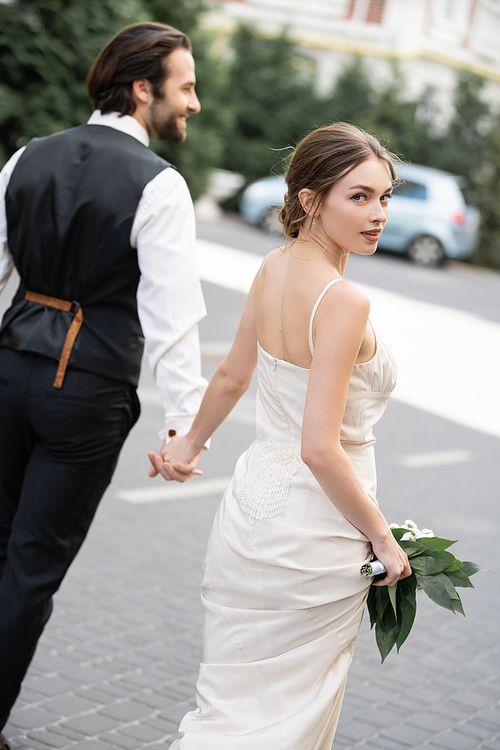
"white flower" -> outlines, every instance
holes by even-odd
[[[400,525],[396,524],[391,524],[389,528],[394,529],[405,529],[406,531],[401,538],[401,541],[413,541],[420,538],[428,538],[436,536],[431,529],[425,529],[419,530],[416,524],[411,519],[407,519],[404,524]]]
[[[401,541],[413,541],[415,537],[414,533],[412,531],[408,531],[401,537]]]
[[[403,525],[403,528],[406,528],[410,530],[414,530],[414,531],[418,532],[418,530],[417,526],[412,520],[408,519],[407,519]]]

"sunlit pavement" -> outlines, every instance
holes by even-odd
[[[420,594],[415,629],[399,655],[391,654],[382,667],[365,617],[348,681],[346,697],[334,747],[397,750],[405,748],[500,750],[500,662],[497,636],[500,604],[496,559],[500,529],[499,480],[498,394],[493,384],[499,368],[500,276],[454,264],[443,270],[422,272],[398,258],[382,256],[352,263],[352,278],[372,288],[373,318],[400,358],[400,390],[376,431],[380,503],[390,522],[413,518],[419,526],[430,526],[439,535],[460,540],[453,550],[457,556],[481,562],[493,572],[475,575],[476,589],[462,592],[467,619],[439,609]],[[252,391],[216,434],[209,454],[203,457],[204,476],[182,487],[147,478],[147,450],[157,447],[162,414],[151,377],[145,366],[141,385],[142,415],[123,452],[113,484],[108,491],[87,540],[57,596],[54,611],[5,732],[14,745],[81,750],[167,748],[176,735],[177,722],[193,704],[194,687],[201,650],[200,570],[210,526],[224,484],[239,454],[254,437]],[[226,352],[245,299],[236,283],[222,285],[204,281],[209,315],[201,327],[204,369],[208,376]],[[270,239],[234,220],[200,229],[205,240],[263,255]],[[406,318],[410,335],[400,331]],[[484,349],[484,331],[492,345]],[[436,398],[432,382],[442,395]]]

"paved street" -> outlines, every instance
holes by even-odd
[[[38,750],[134,750],[170,747],[181,716],[193,706],[194,686],[201,653],[201,611],[199,587],[204,549],[224,482],[231,475],[235,460],[254,438],[252,397],[255,386],[213,438],[211,451],[203,459],[204,476],[180,487],[148,479],[147,450],[160,446],[155,434],[161,428],[162,414],[151,375],[145,365],[140,388],[143,413],[123,451],[115,478],[103,501],[88,538],[56,598],[54,614],[47,627],[18,702],[5,731],[15,747],[26,744]],[[420,593],[415,628],[399,655],[391,654],[381,667],[374,637],[365,618],[358,642],[334,748],[377,750],[500,750],[500,665],[498,630],[500,599],[495,564],[499,533],[500,438],[489,432],[472,428],[459,417],[446,419],[436,413],[394,398],[376,430],[380,504],[388,519],[400,523],[409,517],[441,536],[460,540],[453,550],[458,557],[480,562],[492,571],[474,576],[475,590],[463,590],[466,618],[441,610]],[[372,259],[352,258],[348,275],[354,280],[417,301],[467,313],[500,329],[500,275],[456,264],[432,271],[418,269],[402,259],[383,254]],[[218,364],[234,334],[245,297],[241,292],[204,282],[209,317],[201,325],[204,370],[208,377]],[[263,256],[274,240],[232,218],[217,225],[200,225],[201,238]],[[435,379],[449,378],[450,388],[469,363],[468,352],[458,346],[452,359],[441,364]],[[433,360],[414,364],[424,375],[432,374]],[[3,312],[8,302],[8,290],[0,300]]]

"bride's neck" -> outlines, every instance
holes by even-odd
[[[296,258],[303,260],[313,260],[322,256],[327,257],[336,271],[343,277],[349,252],[345,250],[328,238],[323,236],[312,228],[305,230],[301,230],[298,237],[294,241],[291,247],[292,253]]]

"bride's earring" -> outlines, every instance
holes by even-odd
[[[313,215],[312,220],[312,227],[316,227],[316,222],[315,215]]]

